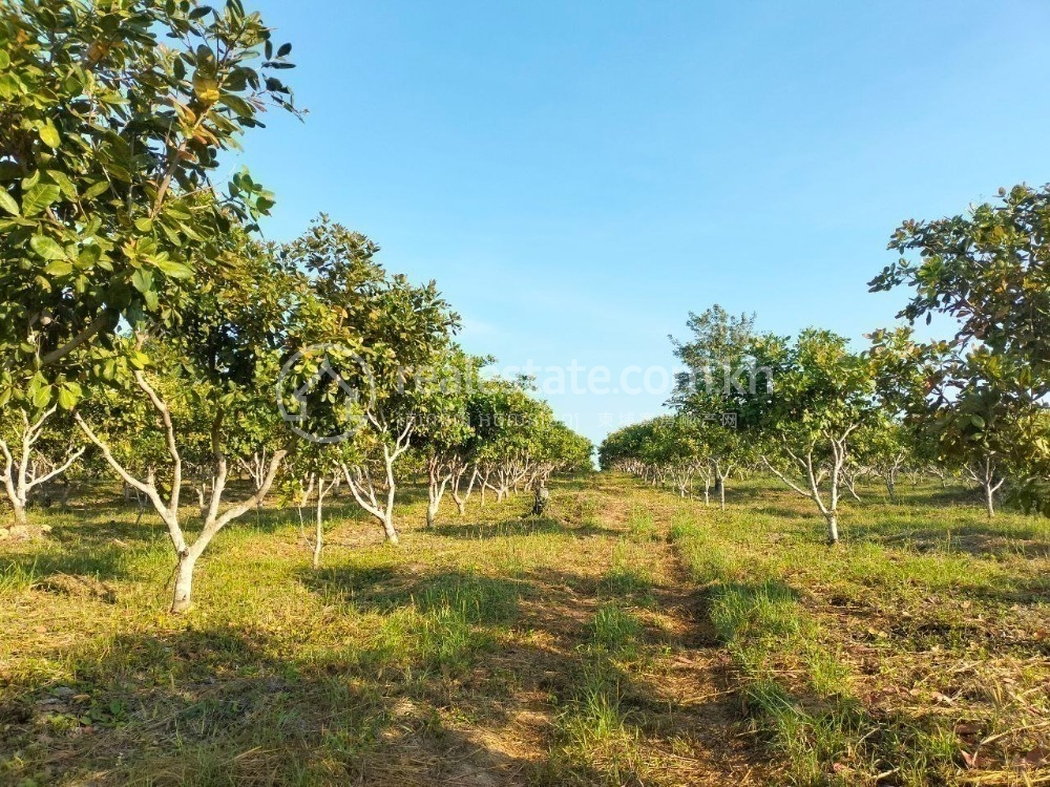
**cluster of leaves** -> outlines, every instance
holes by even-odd
[[[964,469],[987,489],[1003,486],[1025,509],[1050,511],[1050,435],[1047,424],[1047,399],[1050,389],[1050,187],[1036,189],[1021,184],[1008,191],[1000,189],[1000,204],[975,205],[968,214],[927,222],[907,221],[895,232],[888,246],[903,255],[870,283],[874,292],[907,285],[913,295],[898,316],[910,322],[942,315],[956,322],[956,332],[949,340],[918,342],[909,328],[876,333],[874,352],[884,369],[879,386],[890,407],[902,413],[906,421],[936,444],[938,461]],[[919,261],[903,256],[910,251],[919,251]]]
[[[79,348],[111,345],[118,325],[137,326],[153,320],[176,325],[187,302],[186,282],[198,276],[202,262],[221,259],[226,236],[238,222],[250,223],[270,209],[274,199],[246,173],[239,174],[224,195],[210,181],[222,152],[234,146],[243,131],[260,125],[259,115],[269,103],[291,109],[291,93],[270,71],[291,67],[288,44],[273,54],[270,33],[257,13],[246,13],[238,0],[230,0],[220,9],[172,0],[137,0],[125,3],[94,3],[87,0],[5,0],[0,5],[0,323],[0,402],[19,398],[40,409],[54,396],[65,409],[74,406],[92,365]],[[257,64],[264,51],[274,56]]]

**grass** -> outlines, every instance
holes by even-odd
[[[726,513],[618,476],[556,484],[548,518],[521,520],[525,498],[469,509],[464,519],[447,509],[434,530],[422,528],[425,500],[414,494],[396,513],[404,531],[401,549],[384,546],[377,528],[336,498],[323,567],[314,571],[294,513],[268,509],[221,533],[199,564],[193,612],[177,619],[166,614],[173,561],[165,533],[156,519],[99,496],[76,510],[33,514],[54,529],[46,541],[0,545],[0,784],[22,785],[488,785],[859,785],[1036,784],[1050,782],[1050,634],[1050,524],[1006,513],[990,522],[960,491],[902,485],[897,505],[872,488],[842,516],[843,543],[832,551],[822,545],[822,525],[805,504],[761,477],[732,485]]]
[[[924,490],[916,489],[904,505],[866,504],[854,508],[846,522],[847,542],[832,550],[819,545],[817,523],[804,517],[733,507],[724,517],[699,511],[672,524],[671,536],[692,579],[706,588],[714,632],[732,656],[744,706],[782,766],[780,776],[786,783],[804,785],[995,783],[1024,784],[1048,777],[1042,755],[1050,749],[1048,611],[1050,529],[1045,522],[1006,514],[991,524],[967,508],[924,506]],[[751,498],[777,496],[756,484]]]

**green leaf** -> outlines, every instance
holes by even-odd
[[[24,215],[33,216],[42,212],[49,206],[59,199],[61,193],[58,186],[38,182],[24,194],[22,206]]]
[[[151,270],[141,268],[136,270],[132,276],[132,285],[141,293],[146,293],[152,291],[154,283],[153,274]]]
[[[56,170],[47,170],[46,174],[51,181],[58,186],[63,194],[70,199],[76,199],[77,193],[76,187],[67,175],[63,172]]]
[[[79,399],[78,393],[70,384],[61,386],[58,390],[58,404],[64,410],[72,410],[76,405]]]
[[[50,276],[55,277],[60,277],[67,276],[72,273],[73,269],[72,263],[66,260],[55,260],[45,267],[44,272]]]
[[[32,396],[32,402],[35,408],[42,410],[49,405],[51,398],[51,387],[44,385],[35,390]]]
[[[193,274],[193,270],[184,264],[166,259],[158,259],[155,263],[156,267],[167,276],[174,279],[186,279],[191,278]]]
[[[222,96],[221,103],[223,103],[241,117],[251,117],[254,113],[253,109],[249,103],[243,99],[237,96],[225,92]]]
[[[110,185],[108,181],[102,180],[92,185],[84,192],[83,197],[84,200],[94,199],[108,190]]]
[[[66,258],[65,252],[61,245],[51,238],[46,236],[37,235],[30,238],[30,246],[38,255],[48,260],[58,260]]]
[[[49,119],[39,130],[39,135],[42,142],[49,147],[53,149],[59,148],[61,144],[61,138],[57,129]]]
[[[17,202],[6,190],[7,189],[0,188],[0,207],[12,215],[20,215],[20,208]]]
[[[148,233],[152,231],[153,227],[153,223],[151,219],[147,217],[143,217],[135,220],[134,224],[139,231],[143,233]]]

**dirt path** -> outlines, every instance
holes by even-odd
[[[689,583],[667,538],[670,515],[662,511],[640,512],[622,499],[600,491],[590,497],[594,515],[561,522],[572,536],[571,548],[533,566],[523,574],[533,591],[524,600],[510,641],[482,659],[474,673],[479,686],[489,684],[493,675],[508,677],[509,695],[493,701],[481,724],[466,725],[462,733],[478,749],[438,775],[443,783],[480,786],[517,784],[762,785],[761,757],[741,720],[739,702],[728,688],[728,659],[714,640],[701,593]],[[617,680],[630,751],[614,767],[567,742],[566,721],[580,700],[588,640],[597,610],[610,604],[628,611],[641,623],[637,656]],[[638,518],[643,519],[644,533],[636,532]]]
[[[296,527],[229,533],[201,574],[201,607],[185,620],[163,617],[141,602],[143,588],[162,584],[169,565],[144,547],[141,560],[104,575],[116,594],[115,604],[90,596],[80,583],[59,585],[46,576],[8,594],[8,608],[27,618],[15,622],[21,644],[0,654],[0,747],[19,754],[0,763],[0,784],[116,785],[339,785],[455,787],[650,785],[654,787],[763,784],[761,753],[754,751],[729,685],[725,655],[713,640],[701,595],[685,577],[667,537],[677,502],[665,495],[607,485],[600,479],[557,488],[550,518],[521,520],[522,499],[472,509],[462,519],[449,512],[433,530],[421,527],[424,502],[407,501],[398,514],[406,525],[400,549],[387,548],[356,518],[333,524],[323,570],[311,570]],[[79,573],[75,562],[55,562],[63,574]]]

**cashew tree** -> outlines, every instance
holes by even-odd
[[[768,340],[765,346],[766,364],[775,374],[774,389],[764,401],[756,402],[765,448],[760,456],[764,466],[789,488],[813,502],[826,522],[828,543],[833,545],[839,541],[838,519],[844,471],[855,433],[877,413],[873,366],[868,358],[849,349],[847,339],[825,330],[807,329],[790,345],[781,345],[777,340]]]
[[[17,498],[21,467],[37,465],[34,436],[78,402],[94,383],[98,352],[110,353],[119,345],[118,327],[139,330],[154,320],[170,325],[177,321],[186,280],[197,275],[197,260],[216,256],[233,224],[253,222],[272,207],[272,195],[241,171],[221,193],[212,181],[222,152],[235,147],[244,131],[261,125],[258,117],[269,105],[293,109],[290,92],[276,74],[290,66],[287,43],[275,49],[260,14],[247,12],[238,0],[214,8],[193,2],[142,0],[114,3],[85,0],[4,1],[0,3],[0,421],[26,427],[11,453]]]
[[[288,372],[280,392],[282,404],[291,415],[301,439],[329,445],[337,455],[343,478],[355,501],[381,524],[386,540],[396,544],[400,540],[392,517],[397,486],[396,465],[412,444],[413,436],[437,405],[427,375],[442,362],[459,321],[432,283],[414,286],[402,275],[391,275],[373,258],[380,249],[371,240],[321,215],[303,235],[282,249],[282,260],[305,275],[310,294],[298,321],[304,327],[295,354],[284,363]]]
[[[933,418],[946,450],[960,459],[968,474],[983,487],[989,514],[993,514],[995,492],[1008,483],[1027,496],[1050,487],[1050,465],[1045,424],[1050,390],[1050,185],[1035,189],[1024,184],[1000,190],[998,202],[975,205],[967,213],[931,221],[907,220],[890,238],[889,248],[900,256],[869,283],[873,291],[887,291],[901,286],[909,288],[910,299],[898,315],[912,323],[924,317],[928,324],[936,314],[954,322],[953,336],[943,343],[952,353],[936,386],[955,390],[943,398]],[[1043,501],[1029,500],[1027,504],[1050,511],[1050,496]],[[975,464],[973,452],[981,454]]]
[[[743,417],[751,412],[750,399],[768,394],[773,383],[771,369],[762,368],[754,355],[756,335],[754,314],[734,316],[717,304],[701,313],[691,313],[687,322],[691,335],[685,342],[672,338],[673,351],[685,368],[676,375],[675,386],[669,404],[679,413],[705,424],[705,459],[710,465],[703,472],[715,482],[721,509],[725,509],[726,486],[733,472],[752,458],[751,441],[746,438],[747,430],[755,425],[753,420]]]
[[[32,496],[70,468],[86,450],[83,441],[73,439],[75,434],[68,413],[60,413],[57,404],[39,411],[11,407],[6,411],[9,421],[0,425],[0,455],[4,489],[12,511],[13,524],[22,535],[29,535],[27,509]]]
[[[479,370],[488,359],[469,356],[456,346],[451,346],[424,378],[419,380],[427,399],[427,416],[419,423],[417,446],[420,462],[426,472],[428,499],[426,518],[426,527],[433,527],[446,492],[453,488],[460,512],[465,504],[459,493],[459,484],[470,463],[475,443],[476,432],[470,421],[469,405],[472,397],[481,385]]]
[[[89,411],[75,415],[78,426],[120,479],[146,497],[167,528],[177,561],[172,612],[184,612],[191,604],[194,569],[203,552],[222,529],[259,505],[270,489],[288,449],[280,443],[274,447],[264,473],[248,497],[226,505],[231,470],[238,460],[236,448],[252,442],[240,415],[276,405],[274,394],[282,356],[296,335],[288,318],[301,294],[301,278],[280,264],[268,250],[242,235],[231,237],[229,249],[211,268],[210,275],[193,284],[192,306],[184,307],[179,325],[169,329],[158,323],[151,332],[135,331],[113,355],[115,384],[109,391],[114,400],[102,424],[92,422]],[[209,469],[200,528],[192,540],[185,531],[181,498],[189,458]],[[159,439],[163,452],[147,461],[136,460],[136,442],[129,443],[120,437],[128,427],[141,428],[144,423]],[[131,455],[121,457],[117,447],[126,447]]]

